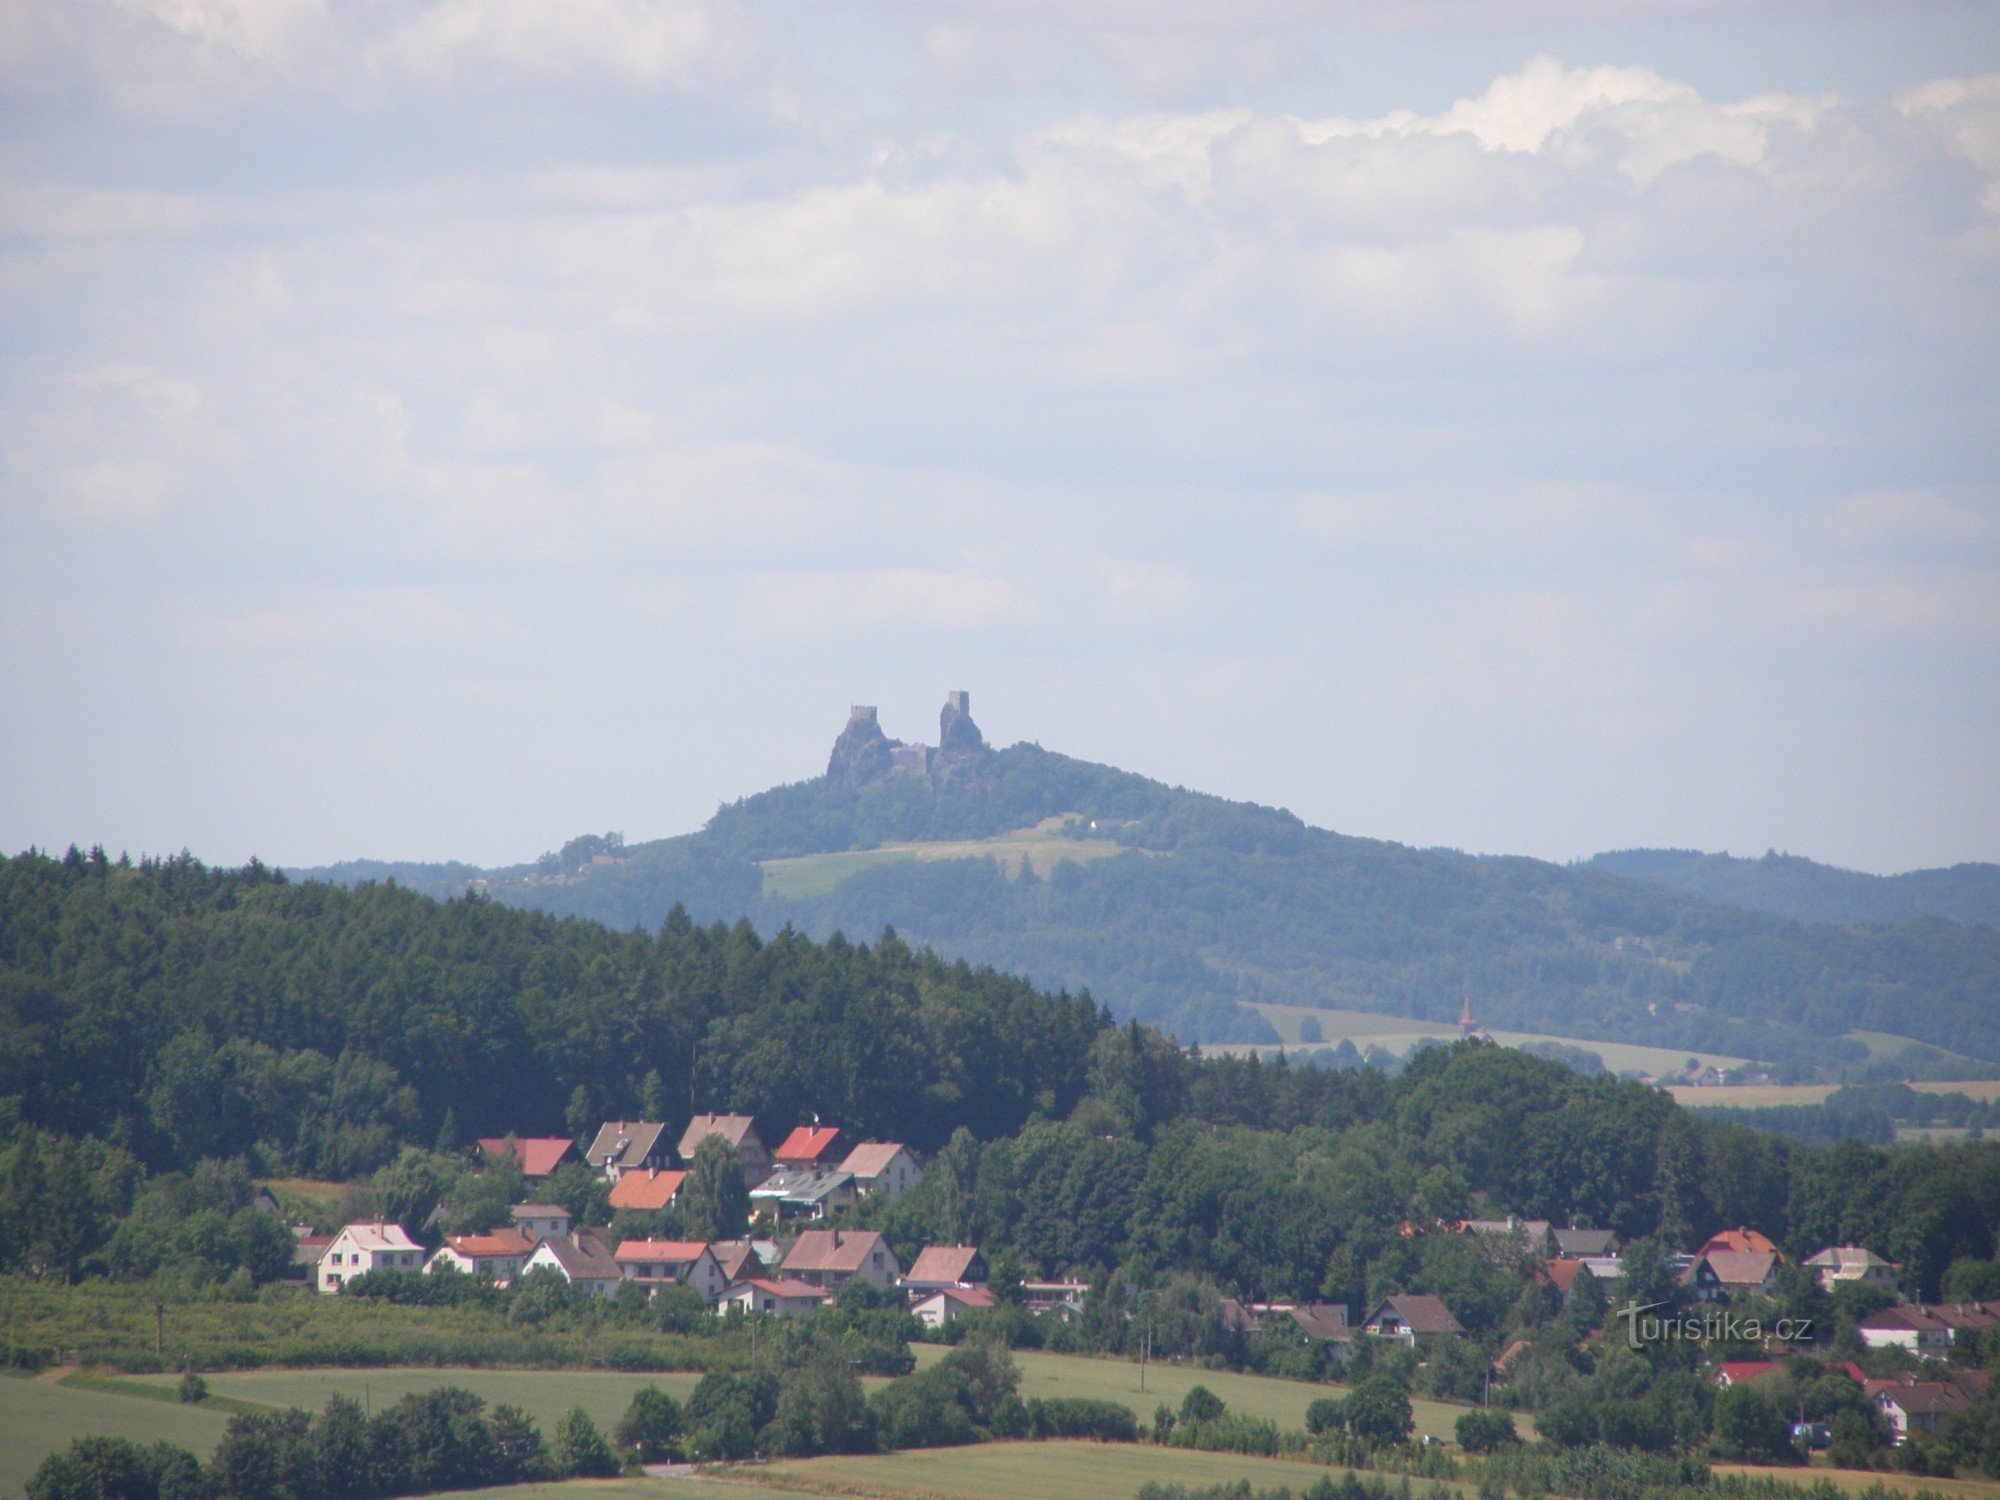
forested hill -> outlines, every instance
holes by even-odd
[[[1686,850],[1638,849],[1602,853],[1589,860],[1590,867],[1705,899],[1809,922],[1859,924],[1890,924],[1932,916],[1966,924],[2000,925],[2000,864],[1975,863],[1882,876],[1825,865],[1804,857],[1773,852],[1756,859]]]
[[[892,936],[867,946],[783,934],[767,943],[746,926],[701,928],[678,914],[651,932],[624,932],[468,897],[441,903],[396,886],[293,883],[267,869],[212,871],[187,858],[130,865],[75,854],[0,858],[0,1121],[119,1142],[157,1165],[245,1155],[310,1175],[342,1178],[380,1166],[400,1144],[508,1133],[586,1135],[604,1118],[683,1118],[692,1108],[734,1110],[786,1128],[818,1110],[856,1134],[936,1149],[961,1124],[989,1137],[1016,1131],[1035,1113],[1065,1115],[1083,1094],[1090,1047],[1110,1021],[1089,999],[1042,995],[1016,979],[915,953]]]
[[[1646,1043],[1802,1064],[1858,1063],[1868,1049],[1839,1037],[1853,1029],[1901,1034],[2000,1061],[2000,931],[1929,919],[1879,929],[1809,924],[1702,900],[1595,868],[1427,851],[1315,829],[1283,810],[1229,802],[1022,744],[983,756],[952,780],[898,775],[854,787],[826,775],[726,805],[701,833],[639,845],[586,836],[533,864],[469,874],[464,867],[353,865],[299,874],[348,881],[388,877],[444,893],[475,881],[499,901],[649,929],[678,901],[700,920],[751,919],[761,931],[872,934],[891,924],[911,942],[1019,973],[1048,988],[1088,989],[1116,1013],[1162,1025],[1184,1041],[1276,1041],[1255,1003],[1324,1005],[1450,1022],[1468,993],[1489,1026]]]

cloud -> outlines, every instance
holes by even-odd
[[[1031,619],[1039,612],[1010,581],[963,570],[947,572],[905,569],[851,573],[803,572],[753,575],[745,581],[736,610],[736,634],[747,639],[812,637],[831,632],[875,631],[972,630],[1003,622]]]

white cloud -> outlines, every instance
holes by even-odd
[[[1039,611],[1010,581],[963,570],[949,572],[901,569],[850,573],[804,572],[753,575],[744,582],[736,612],[736,634],[746,639],[816,637],[830,632],[879,631],[971,630],[999,623],[1033,618]]]

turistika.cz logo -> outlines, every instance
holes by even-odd
[[[1636,1352],[1650,1345],[1679,1341],[1706,1344],[1764,1344],[1773,1340],[1793,1344],[1813,1341],[1813,1319],[1781,1317],[1766,1323],[1763,1319],[1714,1308],[1659,1314],[1659,1310],[1670,1306],[1665,1301],[1646,1304],[1629,1303],[1614,1314],[1625,1323],[1627,1346]]]

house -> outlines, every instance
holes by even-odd
[[[620,1121],[604,1122],[584,1156],[587,1164],[613,1184],[627,1171],[666,1167],[673,1163],[666,1139],[664,1122]]]
[[[1727,1299],[1718,1274],[1706,1254],[1698,1254],[1687,1260],[1680,1270],[1677,1279],[1680,1285],[1688,1288],[1694,1300],[1702,1302],[1721,1302]]]
[[[784,1318],[803,1316],[813,1311],[823,1303],[829,1294],[820,1287],[794,1279],[773,1280],[759,1277],[747,1280],[729,1288],[713,1308],[719,1315],[735,1307],[745,1313],[762,1313]]]
[[[1552,1224],[1545,1220],[1524,1220],[1511,1216],[1498,1220],[1463,1220],[1457,1226],[1460,1232],[1479,1236],[1483,1244],[1495,1255],[1538,1258],[1547,1256],[1553,1248]]]
[[[766,1262],[754,1243],[748,1240],[711,1242],[709,1249],[716,1258],[727,1283],[731,1284],[762,1275],[766,1267]]]
[[[1724,1388],[1756,1379],[1779,1368],[1778,1362],[1769,1360],[1749,1360],[1745,1361],[1725,1361],[1715,1366],[1712,1377],[1716,1385]]]
[[[837,1163],[837,1146],[841,1132],[838,1127],[822,1127],[816,1124],[794,1128],[773,1153],[773,1162],[778,1167],[829,1168]]]
[[[1712,1251],[1701,1256],[1714,1273],[1716,1285],[1724,1296],[1732,1298],[1748,1296],[1763,1297],[1771,1294],[1780,1259],[1775,1253],[1760,1252]]]
[[[1065,1320],[1081,1314],[1089,1283],[1072,1280],[1023,1282],[1020,1289],[1020,1300],[1023,1307],[1036,1317],[1051,1312]]]
[[[1872,1398],[1875,1407],[1890,1424],[1896,1445],[1904,1444],[1912,1433],[1935,1430],[1944,1419],[1967,1409],[1973,1402],[1958,1384],[1945,1381],[1910,1381],[1901,1382],[1869,1382],[1886,1388],[1875,1391]]]
[[[883,1290],[894,1285],[902,1270],[893,1250],[878,1231],[832,1229],[802,1231],[785,1255],[780,1268],[786,1277],[829,1289],[858,1277]]]
[[[902,1285],[914,1294],[925,1294],[949,1287],[984,1286],[988,1280],[987,1268],[978,1247],[963,1245],[929,1246],[922,1249],[902,1278]]]
[[[1717,1252],[1727,1252],[1769,1254],[1783,1259],[1775,1243],[1758,1231],[1740,1226],[1733,1229],[1723,1230],[1712,1236],[1695,1251],[1696,1256]]]
[[[832,1211],[852,1205],[856,1199],[854,1180],[849,1174],[821,1168],[780,1166],[749,1192],[753,1209],[766,1206],[780,1219],[788,1217],[825,1217]]]
[[[374,1221],[347,1224],[335,1235],[320,1258],[316,1272],[319,1291],[330,1293],[339,1291],[348,1280],[371,1271],[419,1271],[424,1257],[423,1249],[397,1224]]]
[[[719,1136],[736,1152],[747,1185],[754,1188],[770,1175],[772,1164],[770,1154],[758,1135],[753,1117],[745,1115],[711,1114],[695,1115],[680,1138],[679,1153],[682,1160],[691,1163],[701,1142],[711,1136]]]
[[[623,1277],[654,1290],[667,1283],[689,1286],[713,1305],[728,1287],[729,1279],[717,1258],[705,1242],[634,1239],[621,1242],[612,1255]]]
[[[1569,1259],[1557,1258],[1545,1262],[1535,1273],[1535,1280],[1551,1285],[1556,1288],[1563,1306],[1568,1306],[1575,1295],[1579,1278],[1590,1275],[1586,1262],[1580,1259]]]
[[[559,1205],[530,1203],[515,1206],[509,1210],[512,1226],[532,1240],[537,1240],[554,1235],[566,1235],[570,1233],[572,1222],[569,1210]]]
[[[1975,1302],[1932,1304],[1927,1309],[1933,1317],[1945,1324],[1954,1343],[1962,1339],[1971,1340],[2000,1324],[2000,1301]]]
[[[1623,1241],[1615,1231],[1609,1230],[1570,1227],[1553,1229],[1552,1234],[1556,1254],[1559,1258],[1581,1260],[1614,1257],[1622,1250]]]
[[[1310,1340],[1346,1346],[1355,1332],[1349,1325],[1347,1307],[1343,1304],[1317,1303],[1244,1303],[1226,1297],[1221,1304],[1222,1321],[1226,1327],[1252,1334],[1274,1327],[1294,1326]]]
[[[673,1201],[686,1177],[685,1171],[647,1168],[643,1170],[622,1172],[610,1191],[609,1204],[614,1211],[658,1212]]]
[[[1887,1260],[1860,1246],[1839,1246],[1824,1249],[1807,1258],[1804,1264],[1814,1270],[1821,1287],[1829,1290],[1838,1285],[1855,1283],[1877,1286],[1893,1294],[1898,1290],[1898,1264]]]
[[[912,1307],[913,1314],[928,1327],[940,1328],[966,1313],[991,1310],[996,1304],[993,1294],[983,1286],[945,1286],[918,1301]]]
[[[522,1276],[538,1270],[552,1270],[575,1286],[598,1295],[608,1296],[614,1294],[623,1278],[622,1268],[600,1238],[586,1231],[575,1235],[562,1234],[547,1236],[539,1241],[523,1267]]]
[[[518,1161],[523,1178],[530,1184],[538,1183],[566,1161],[574,1159],[575,1142],[571,1138],[505,1137],[479,1138],[477,1144],[482,1160],[489,1165],[509,1155]]]
[[[511,1227],[486,1233],[450,1236],[425,1264],[424,1271],[429,1274],[447,1271],[488,1277],[501,1283],[516,1278],[538,1241]]]
[[[295,1247],[291,1266],[286,1275],[286,1280],[300,1280],[312,1285],[318,1285],[317,1273],[320,1262],[336,1236],[312,1232],[310,1226],[294,1226]]]
[[[1463,1327],[1441,1300],[1434,1296],[1418,1294],[1398,1294],[1384,1298],[1362,1325],[1373,1336],[1396,1340],[1420,1349],[1440,1336],[1464,1334]]]
[[[249,1206],[258,1211],[282,1216],[282,1209],[276,1196],[267,1186],[259,1185],[255,1190],[250,1200]]]
[[[1871,1313],[1858,1322],[1858,1331],[1862,1342],[1869,1348],[1901,1347],[1920,1357],[1941,1358],[1948,1353],[1952,1340],[1952,1328],[1919,1304],[1901,1304]]]
[[[913,1155],[902,1144],[870,1142],[855,1146],[841,1162],[839,1170],[853,1177],[859,1193],[897,1198],[914,1186],[922,1173]]]

